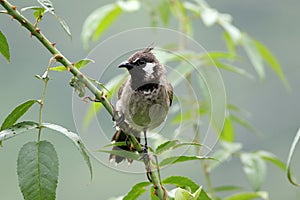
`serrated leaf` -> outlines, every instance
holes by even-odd
[[[17,171],[18,175],[19,183],[23,196],[25,200],[55,200],[56,195],[56,191],[58,179],[58,158],[55,149],[51,143],[47,141],[41,141],[39,142],[28,142],[20,149],[17,162]]]
[[[288,88],[290,88],[289,84],[283,72],[279,63],[275,57],[270,50],[257,40],[253,40],[255,46],[265,62],[270,66],[280,79],[284,85]]]
[[[104,31],[108,29],[108,28],[117,18],[120,14],[121,14],[122,10],[117,4],[107,4],[97,9],[90,14],[86,19],[83,25],[81,37],[83,42],[86,47],[88,47],[89,42],[93,39],[95,41],[101,36]]]
[[[69,37],[72,38],[72,35],[69,27],[65,20],[64,20],[60,17],[56,15],[55,15],[60,24]]]
[[[84,159],[86,164],[87,164],[90,174],[91,180],[93,175],[92,167],[89,155],[88,156],[88,151],[78,134],[74,133],[67,129],[59,125],[48,123],[43,123],[42,126],[49,129],[54,130],[60,133],[61,133],[73,142],[77,148]]]
[[[4,141],[25,132],[29,130],[37,128],[39,126],[38,123],[29,121],[25,121],[16,124],[7,129],[0,131],[0,144]]]
[[[258,155],[255,153],[242,153],[240,157],[241,161],[243,164],[243,169],[248,179],[248,180],[254,191],[258,191],[261,187],[264,180],[265,180],[266,174],[266,164],[264,160]]]
[[[256,45],[253,39],[252,39],[248,36],[245,34],[243,34],[242,38],[241,43],[247,54],[254,68],[261,79],[264,79],[265,77],[265,71],[264,69],[262,55],[261,57],[260,53],[256,47]]]
[[[272,163],[276,166],[280,168],[281,170],[285,171],[286,169],[286,164],[280,160],[277,156],[269,152],[265,151],[262,151],[262,150],[255,153],[262,157],[263,159]]]
[[[190,188],[191,192],[195,192],[199,187],[199,185],[194,182],[194,181],[187,177],[181,176],[171,176],[169,177],[168,177],[163,180],[162,179],[162,184],[170,184],[176,186],[176,187],[187,188],[187,187]]]
[[[263,191],[258,191],[260,192],[247,192],[235,194],[228,197],[224,198],[224,200],[254,200],[258,198],[262,198],[262,199],[266,200],[270,199],[268,197],[268,193]]]
[[[48,11],[52,14],[55,15],[54,10],[55,12],[52,2],[49,0],[37,0],[40,4],[41,5]]]
[[[16,107],[6,118],[2,124],[0,131],[8,128],[15,124],[16,121],[25,114],[28,110],[33,104],[38,102],[38,100],[29,100],[25,102]]]
[[[184,162],[188,161],[197,160],[207,160],[207,159],[211,160],[215,160],[214,158],[210,157],[193,156],[172,156],[174,157],[169,157],[163,160],[159,163],[160,168],[161,167],[172,164]]]
[[[150,182],[142,182],[135,184],[132,188],[123,199],[124,200],[129,200],[136,199],[140,196],[145,192],[147,191],[145,187],[149,186],[150,184]]]
[[[296,186],[300,186],[300,183],[296,181],[292,174],[291,166],[291,162],[295,152],[296,147],[300,139],[300,129],[298,129],[298,131],[296,135],[293,140],[292,144],[290,148],[288,157],[287,162],[287,166],[286,171],[287,169],[287,175],[289,182]]]
[[[9,46],[6,38],[4,34],[0,31],[0,52],[7,61],[9,64],[10,60],[10,55]]]

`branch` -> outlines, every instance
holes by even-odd
[[[62,55],[60,51],[55,47],[55,43],[51,43],[42,33],[39,28],[36,27],[22,15],[20,13],[16,8],[16,6],[11,5],[8,1],[4,0],[0,0],[0,4],[4,7],[8,15],[15,19],[30,32],[31,36],[35,36],[42,44],[52,55],[55,60],[63,65],[80,81],[85,85],[92,94],[94,94],[97,100],[98,101],[103,104],[103,105],[110,115],[116,118],[119,116],[114,116],[114,108],[108,100],[104,92],[99,90],[88,78],[75,67],[73,63],[69,61],[66,57]],[[152,181],[153,186],[155,190],[155,194],[161,199],[166,199],[166,193],[158,178],[153,171],[155,171],[155,167],[149,159],[147,155],[143,160],[147,171],[147,173],[150,177]],[[123,123],[120,127],[125,133],[129,133],[130,138],[131,142],[136,150],[140,152],[142,151],[142,147],[130,131],[129,124]]]

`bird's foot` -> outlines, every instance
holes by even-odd
[[[114,111],[113,115],[112,120],[115,121],[115,125],[116,127],[120,127],[125,121],[125,118],[124,114],[123,114],[118,111]]]
[[[148,147],[149,146],[145,145],[140,153],[143,154],[139,159],[139,160],[143,160],[147,158],[148,161],[150,158],[150,156],[148,152]]]

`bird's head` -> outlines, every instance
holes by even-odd
[[[160,64],[158,60],[156,58],[151,51],[154,48],[150,47],[148,48],[147,48],[137,52],[131,56],[128,60],[129,61],[122,62],[119,66],[119,68],[126,68],[129,72],[133,81],[137,81],[141,83],[150,82],[157,82],[156,80],[160,78],[160,76],[164,74],[165,72],[164,66]]]

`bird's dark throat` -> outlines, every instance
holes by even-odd
[[[159,85],[158,83],[147,83],[145,84],[144,84],[141,86],[134,88],[132,88],[136,91],[149,91],[149,90],[151,91],[157,89],[158,89]]]

